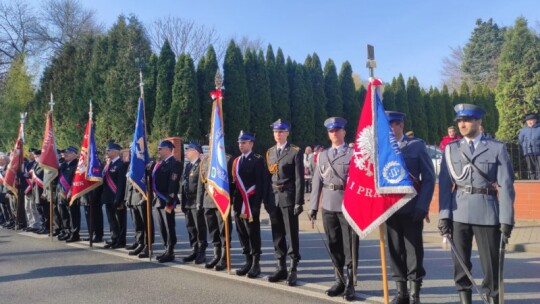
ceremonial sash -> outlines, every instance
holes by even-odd
[[[31,172],[32,179],[36,185],[40,186],[39,187],[43,189],[43,182],[37,175],[37,173],[36,175],[33,169]]]
[[[237,157],[233,163],[233,169],[232,171],[236,186],[242,197],[243,201],[240,217],[243,218],[247,218],[249,222],[252,222],[253,220],[252,214],[249,202],[249,197],[253,195],[256,189],[256,185],[251,186],[247,191],[240,176],[238,162],[241,157]]]
[[[163,194],[158,191],[156,186],[156,182],[155,175],[162,162],[160,160],[154,167],[152,174],[152,184],[154,192],[159,198],[165,201],[167,201],[167,197]]]
[[[60,175],[59,182],[61,186],[62,190],[62,191],[60,194],[62,198],[66,198],[71,186],[63,174],[62,172]]]
[[[116,185],[112,179],[109,173],[109,165],[108,163],[105,169],[105,179],[107,184],[113,193],[116,194],[117,190],[117,186]]]

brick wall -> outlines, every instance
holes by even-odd
[[[515,219],[527,219],[540,220],[540,181],[520,181],[515,182],[516,199],[514,207],[515,207]],[[436,184],[433,199],[430,206],[430,212],[438,212],[439,208],[438,195],[439,195],[438,184]]]

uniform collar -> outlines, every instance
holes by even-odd
[[[253,152],[251,151],[250,151],[247,153],[241,155],[246,159],[248,158],[248,156]]]
[[[282,150],[287,146],[288,142],[286,141],[281,147],[280,145],[276,143],[276,145],[277,149],[282,149]]]
[[[478,145],[482,138],[482,133],[481,133],[475,137],[472,141],[476,149],[478,146]],[[470,145],[470,143],[469,143],[471,140],[472,139],[464,138],[467,144]]]

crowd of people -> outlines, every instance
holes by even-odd
[[[232,214],[224,220],[212,198],[212,186],[208,179],[208,161],[199,145],[190,142],[185,150],[185,161],[174,157],[174,149],[182,149],[166,139],[158,144],[158,159],[147,167],[153,216],[147,216],[148,208],[144,193],[125,178],[130,163],[121,157],[122,146],[112,142],[106,147],[103,169],[103,184],[69,205],[71,187],[77,164],[78,149],[71,146],[59,152],[60,167],[58,177],[51,188],[43,189],[43,169],[39,166],[41,150],[31,149],[19,177],[24,193],[26,216],[18,218],[13,192],[0,185],[0,220],[5,228],[22,229],[40,234],[51,234],[63,242],[80,242],[81,206],[83,206],[93,243],[104,242],[103,205],[109,222],[110,238],[103,247],[108,249],[127,248],[128,254],[144,258],[149,257],[149,242],[154,242],[154,219],[157,220],[164,249],[156,258],[160,263],[172,262],[176,257],[174,251],[177,242],[175,215],[175,205],[184,213],[191,253],[181,259],[186,263],[204,264],[205,268],[220,271],[227,268],[226,239],[234,222],[245,260],[244,264],[235,271],[237,275],[255,279],[261,275],[260,259],[261,249],[260,213],[262,206],[269,213],[277,268],[267,279],[271,282],[285,281],[288,286],[296,286],[300,253],[298,216],[304,211],[304,194],[310,192],[308,216],[315,222],[320,211],[335,273],[335,283],[325,292],[329,297],[342,296],[350,302],[355,298],[354,279],[358,248],[358,237],[345,218],[342,209],[344,193],[354,153],[354,145],[345,142],[347,120],[340,117],[330,117],[324,123],[330,144],[328,148],[318,147],[302,150],[287,140],[292,125],[279,119],[270,126],[276,144],[269,148],[264,156],[254,153],[255,133],[240,131],[238,138],[239,157],[227,156]],[[472,266],[470,259],[473,235],[477,240],[484,277],[482,287],[491,304],[498,302],[498,243],[509,238],[514,224],[513,205],[515,195],[513,185],[513,169],[503,144],[483,136],[481,126],[484,110],[474,105],[460,104],[455,107],[457,125],[462,137],[458,136],[455,127],[448,127],[448,135],[440,144],[444,152],[439,179],[440,233],[455,240],[457,254],[464,258],[469,271]],[[423,139],[404,135],[405,114],[397,112],[386,112],[391,129],[417,192],[416,196],[386,220],[390,264],[397,291],[392,304],[420,303],[421,288],[426,271],[423,265],[424,252],[422,235],[424,223],[434,191],[436,175]],[[462,304],[471,303],[471,282],[456,259],[454,277]],[[529,136],[539,130],[536,118],[527,116],[527,127],[534,129],[523,131],[524,147],[530,147],[538,136],[531,140]],[[126,232],[128,211],[132,214],[135,238],[133,243],[127,243]],[[10,157],[0,154],[0,174],[4,175]],[[49,231],[49,212],[51,197],[53,206],[53,231]],[[213,257],[207,262],[208,240],[213,244]],[[540,149],[532,148],[525,155],[535,155],[537,164]]]

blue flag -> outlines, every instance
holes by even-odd
[[[208,190],[217,207],[224,218],[227,216],[230,208],[230,200],[229,183],[227,165],[227,159],[225,150],[222,113],[221,98],[218,98],[213,105],[211,120],[210,157],[207,180],[209,185]]]
[[[146,136],[145,120],[144,101],[141,97],[139,101],[137,118],[133,140],[131,145],[130,168],[128,175],[129,181],[133,183],[134,187],[138,189],[141,194],[146,198],[146,194],[147,188],[145,178],[146,165],[150,162],[150,157],[148,153],[148,148]]]

